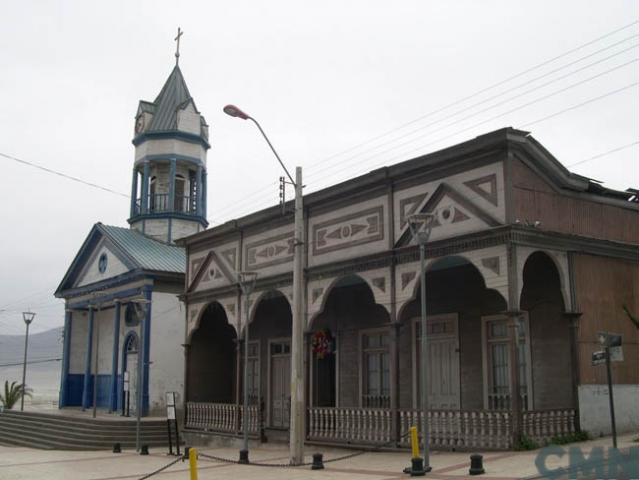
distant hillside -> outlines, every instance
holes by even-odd
[[[62,354],[62,334],[63,328],[59,327],[43,332],[30,334],[29,339],[28,352],[29,360],[60,358]],[[0,335],[0,365],[12,363],[20,363],[23,361],[24,349],[24,335]]]

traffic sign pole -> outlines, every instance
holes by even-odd
[[[607,372],[607,377],[609,393],[610,414],[613,440],[613,446],[616,450],[617,446],[617,441],[616,426],[614,406],[614,402],[612,385],[611,370],[610,351],[610,347],[606,345],[605,348],[605,360]]]

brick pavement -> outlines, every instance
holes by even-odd
[[[169,463],[173,458],[158,450],[152,450],[149,456],[141,456],[132,451],[114,454],[107,451],[85,452],[38,450],[19,447],[0,447],[0,480],[46,479],[55,480],[105,480],[136,479]],[[396,480],[410,478],[401,472],[409,463],[409,455],[405,452],[369,452],[359,456],[333,463],[326,463],[326,470],[311,471],[310,467],[286,468],[247,466],[219,462],[200,457],[199,480],[234,478],[238,480],[324,480],[328,479],[381,480]],[[523,452],[484,452],[484,466],[487,473],[478,478],[484,480],[509,480],[538,476],[535,460],[538,451]],[[433,452],[431,458],[432,472],[425,477],[440,480],[454,480],[468,477],[469,454],[457,452]],[[251,461],[270,463],[286,463],[289,451],[282,445],[267,445],[250,451]],[[188,462],[180,462],[153,477],[162,480],[185,480],[189,479]],[[331,448],[307,447],[308,462],[313,451],[323,451],[325,460],[353,452],[348,450]],[[229,448],[202,448],[201,453],[234,459],[238,457],[238,450]],[[605,438],[579,444],[586,452],[596,445],[610,445],[610,438]],[[621,435],[619,443],[621,448],[639,445],[633,442],[635,435]],[[555,457],[548,460],[548,467],[566,466],[568,460]]]

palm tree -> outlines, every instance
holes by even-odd
[[[5,381],[4,390],[4,395],[0,394],[0,402],[4,407],[8,409],[12,409],[15,404],[24,396],[31,397],[31,389],[26,387],[22,384],[18,384],[15,380],[10,386],[8,381]]]

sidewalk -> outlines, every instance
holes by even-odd
[[[166,455],[166,451],[152,450],[149,456],[141,456],[132,451],[126,451],[120,454],[113,454],[108,451],[92,452],[52,451],[0,446],[0,478],[4,480],[40,479],[61,480],[102,480],[137,479],[162,467],[175,458]],[[295,479],[324,480],[328,479],[385,480],[406,479],[410,477],[402,473],[403,468],[409,465],[409,454],[405,452],[371,452],[333,463],[327,462],[324,470],[312,471],[310,467],[286,468],[247,466],[219,462],[200,457],[199,464],[199,480],[231,478],[236,479],[284,480]],[[476,478],[486,480],[508,480],[540,476],[534,462],[540,451],[522,452],[484,452],[484,466],[486,473]],[[468,478],[469,453],[447,452],[433,452],[431,456],[432,472],[425,477],[441,480]],[[278,464],[288,462],[288,449],[281,445],[267,445],[250,451],[251,461]],[[189,479],[188,462],[179,462],[151,478],[164,480],[185,480]],[[324,452],[324,461],[353,452],[353,450],[313,447],[307,447],[308,462],[313,451]],[[237,450],[228,448],[202,448],[199,453],[234,459],[238,456]],[[605,438],[569,445],[582,447],[587,457],[593,446],[611,446],[611,438]],[[639,436],[635,433],[619,436],[619,449],[639,445],[631,440]],[[566,454],[562,459],[556,456],[550,457],[546,463],[549,469],[568,465],[568,459]]]

